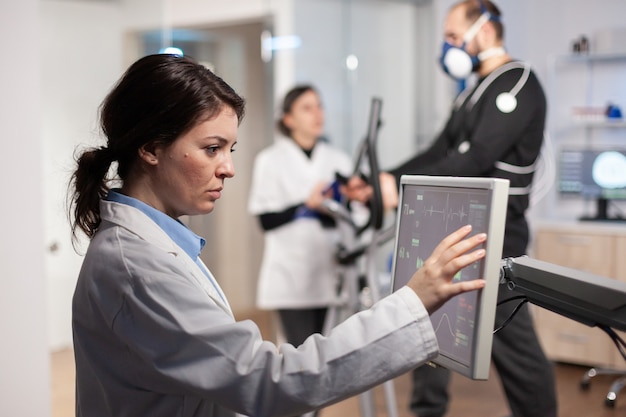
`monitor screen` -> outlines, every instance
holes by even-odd
[[[583,148],[579,149],[563,148],[560,153],[559,174],[558,183],[559,191],[563,194],[577,194],[588,198],[617,199],[626,199],[626,150],[604,149],[606,150]]]
[[[402,288],[430,255],[443,238],[464,225],[469,224],[473,225],[472,234],[486,232],[488,236],[485,258],[461,270],[454,280],[467,280],[483,278],[488,282],[482,290],[458,295],[430,316],[439,346],[439,354],[434,363],[473,379],[487,379],[489,374],[496,305],[509,186],[508,180],[488,178],[405,176],[401,177],[400,198],[397,214],[395,242],[392,267],[392,291]]]

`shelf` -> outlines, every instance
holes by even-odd
[[[626,61],[626,53],[604,53],[600,54],[584,53],[580,53],[578,54],[561,55],[554,57],[556,63],[590,63],[597,62]]]
[[[612,137],[616,129],[626,129],[625,108],[626,104],[621,82],[626,64],[626,52],[616,52],[614,53],[578,53],[551,55],[548,62],[549,77],[548,75],[550,105],[553,112],[550,122],[556,138],[559,134],[555,130],[585,129],[584,135],[588,141],[596,137]],[[578,103],[572,106],[568,117],[562,110],[562,104],[569,103]],[[622,115],[621,119],[606,117],[610,110],[611,115]],[[617,80],[620,84],[612,85]],[[599,105],[604,101],[606,105]]]
[[[626,123],[623,119],[615,120],[580,120],[574,119],[572,122],[574,126],[578,127],[589,128],[626,128]]]

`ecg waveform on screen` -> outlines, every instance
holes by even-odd
[[[450,197],[449,193],[446,197],[446,203],[444,207],[437,207],[424,205],[422,213],[422,216],[427,217],[440,216],[444,224],[444,229],[447,233],[451,227],[455,228],[459,225],[463,224],[469,216],[469,208],[462,207],[450,207]],[[450,224],[453,223],[453,226]]]
[[[446,326],[449,332],[453,337],[455,336],[448,314],[444,313],[435,327],[435,333],[439,334],[440,326],[445,325]]]
[[[440,319],[434,329],[439,339],[441,336],[440,329],[443,332],[447,332],[454,340],[455,345],[460,346],[468,346],[470,337],[468,334],[464,333],[458,329],[455,331],[452,326],[449,314],[445,313],[441,315]],[[443,329],[441,329],[443,325]]]
[[[468,215],[464,207],[462,207],[457,210],[445,208],[443,209],[436,209],[432,206],[429,208],[424,207],[424,214],[427,214],[431,216],[436,215],[442,215],[445,220],[454,220],[458,219],[459,221],[463,221]]]
[[[436,222],[441,225],[442,238],[446,234],[464,224],[470,223],[476,228],[484,227],[485,216],[487,215],[487,208],[486,204],[474,198],[466,193],[452,192],[438,193],[427,192],[423,193],[418,193],[416,197],[416,203],[414,207],[408,206],[404,206],[404,214],[416,214],[416,227],[420,227],[420,222]]]

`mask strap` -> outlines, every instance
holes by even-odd
[[[491,57],[504,55],[506,54],[506,50],[502,47],[493,47],[479,53],[477,58],[481,61],[483,61]]]
[[[491,14],[488,12],[484,12],[472,25],[468,30],[463,37],[463,42],[466,43],[472,40],[477,33],[485,23],[491,19]]]
[[[495,15],[491,14],[487,8],[484,1],[482,0],[479,1],[480,11],[483,13],[490,13],[490,19],[492,21],[500,22],[500,16]]]

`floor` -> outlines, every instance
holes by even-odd
[[[604,405],[604,399],[613,377],[599,376],[592,380],[588,390],[581,390],[579,380],[588,368],[556,363],[557,386],[560,410],[559,417],[603,417],[626,416],[626,391],[617,400],[613,409]],[[448,416],[469,417],[503,417],[507,415],[507,407],[495,373],[486,381],[471,381],[464,377],[453,375],[451,388],[452,398]],[[53,417],[74,417],[74,367],[72,350],[68,349],[52,353],[52,385]],[[394,402],[397,410],[397,417],[415,417],[407,409],[410,387],[409,375],[404,375],[394,380],[393,386],[396,394],[395,401],[388,403],[393,406]],[[322,410],[319,417],[337,417],[356,416],[359,412],[359,402],[357,398],[351,398]],[[383,387],[376,387],[374,391],[375,414],[379,417],[384,417],[388,415]]]
[[[607,407],[604,402],[608,390],[615,377],[605,376],[598,376],[592,379],[588,389],[582,390],[580,384],[581,378],[589,368],[559,363],[555,365],[559,406],[559,417],[603,417],[626,416],[626,389],[618,397],[614,407]],[[496,374],[492,372],[488,381],[472,381],[459,375],[453,374],[450,390],[452,397],[449,407],[448,417],[505,417],[509,412]],[[73,353],[71,349],[52,352],[52,417],[74,417],[74,370]],[[364,414],[373,417],[388,417],[387,407],[391,406],[397,417],[416,417],[407,410],[411,386],[408,374],[399,377],[392,382],[396,397],[387,404],[382,386],[373,389],[374,411]],[[357,417],[360,412],[359,400],[355,397],[336,404],[322,410],[318,417]],[[267,319],[260,319],[259,325],[261,329],[270,327]]]

